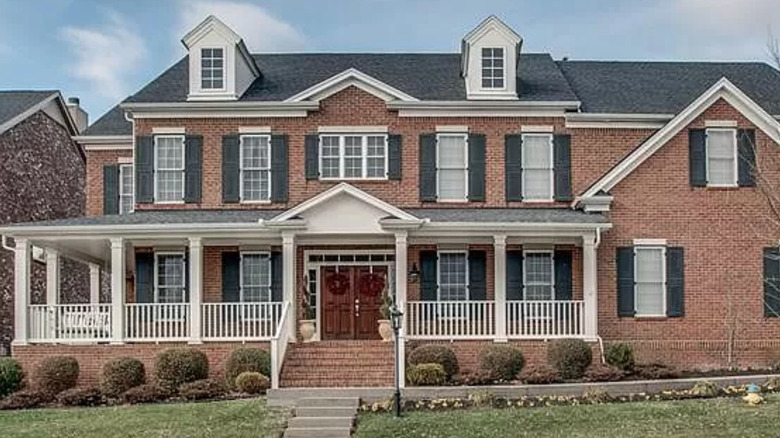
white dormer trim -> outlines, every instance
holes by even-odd
[[[464,36],[461,45],[462,51],[461,72],[466,85],[467,99],[480,100],[517,100],[518,98],[516,82],[519,56],[523,40],[521,36],[495,15],[491,15],[484,20],[474,29]],[[504,87],[500,89],[488,89],[482,88],[481,73],[481,48],[503,48],[504,54]],[[491,34],[495,34],[501,42],[483,42]]]
[[[300,92],[284,101],[285,102],[319,101],[328,97],[350,86],[354,86],[361,89],[386,101],[393,101],[397,100],[414,102],[419,100],[414,97],[354,68],[350,68],[319,83]]]

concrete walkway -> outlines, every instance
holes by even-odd
[[[358,397],[323,397],[305,397],[297,399],[295,403],[295,416],[288,422],[288,426],[284,434],[284,438],[307,438],[311,437],[328,438],[350,438],[352,431],[359,402]]]

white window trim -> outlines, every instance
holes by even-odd
[[[436,186],[437,202],[468,202],[469,190],[469,135],[466,133],[441,132],[436,134]],[[440,194],[441,193],[440,172],[439,172],[442,168],[440,162],[441,153],[439,147],[439,139],[442,137],[462,137],[464,140],[464,168],[463,170],[465,174],[464,183],[464,198],[442,198]],[[458,170],[459,168],[445,168],[443,169]]]
[[[159,256],[180,256],[182,263],[182,287],[185,292],[182,295],[182,304],[188,302],[186,299],[187,277],[188,275],[186,267],[185,253],[181,251],[160,251],[154,253],[154,303],[159,304]],[[175,303],[164,303],[167,304],[177,304]]]
[[[705,163],[707,186],[710,187],[738,187],[738,182],[739,178],[738,171],[738,153],[737,130],[736,128],[707,128],[705,131]],[[725,184],[716,184],[710,183],[709,143],[709,133],[718,131],[725,132],[731,132],[733,137],[733,168],[734,182]]]
[[[543,137],[548,139],[549,143],[549,149],[550,167],[549,171],[550,177],[550,198],[529,198],[526,191],[528,185],[525,182],[525,176],[523,176],[522,187],[522,201],[529,203],[546,203],[553,202],[555,198],[555,174],[554,151],[554,137],[552,133],[535,132],[536,133],[525,132],[521,134],[523,144],[527,137]],[[521,166],[524,172],[526,168],[524,160],[524,156],[521,150]]]
[[[210,93],[225,93],[227,90],[227,59],[228,49],[224,46],[210,46],[208,47],[200,47],[199,56],[198,74],[199,78],[198,88],[200,92],[205,94]],[[222,59],[223,63],[222,72],[222,88],[203,88],[203,68],[202,64],[203,58],[203,50],[212,50],[215,49],[222,49]]]
[[[128,214],[134,212],[134,193],[135,189],[134,168],[134,163],[119,163],[119,204],[120,214]],[[132,181],[130,194],[123,193],[125,171],[129,168],[130,170],[130,177]],[[124,197],[129,197],[131,202],[130,203],[131,205],[130,210],[124,213],[121,212],[122,202]]]
[[[465,276],[466,298],[463,302],[471,301],[469,270],[469,252],[466,250],[437,250],[437,302],[441,302],[441,275],[442,271],[441,266],[441,254],[460,254],[464,255],[465,269]]]
[[[271,203],[272,183],[272,176],[271,157],[272,153],[271,146],[271,134],[244,134],[239,136],[239,185],[240,203],[245,204],[266,204]],[[268,167],[267,169],[259,168],[252,168],[247,170],[254,170],[252,171],[261,170],[259,171],[267,170],[269,175],[268,186],[268,199],[254,200],[245,200],[244,197],[244,150],[243,145],[244,139],[250,137],[263,137],[267,138],[268,144],[268,154],[267,159]]]
[[[268,303],[272,302],[272,291],[273,281],[272,276],[273,276],[271,264],[271,253],[267,251],[240,251],[239,276],[239,301],[242,303]],[[268,301],[245,301],[244,292],[244,278],[243,274],[244,266],[243,264],[244,256],[255,255],[266,256],[269,264],[269,277],[270,281],[268,287]]]
[[[484,46],[486,47],[481,47],[479,52],[480,58],[479,68],[480,76],[480,82],[479,80],[480,90],[488,92],[494,92],[505,91],[508,89],[507,78],[507,51],[506,47],[502,46]],[[503,87],[484,87],[483,80],[484,57],[482,55],[482,49],[502,49],[503,68],[502,66],[503,80]]]
[[[523,288],[522,292],[524,301],[536,302],[543,301],[555,301],[555,290],[556,286],[555,281],[555,269],[554,250],[546,250],[534,249],[532,250],[523,250],[523,279],[522,277],[523,284]],[[527,264],[528,254],[550,254],[551,283],[550,281],[551,289],[551,297],[547,300],[528,300],[526,293],[526,287],[528,286],[527,275],[529,271],[526,262]],[[531,284],[533,285],[540,285],[542,284]]]
[[[666,317],[667,310],[667,247],[659,245],[636,245],[633,247],[634,257],[634,307],[635,317]],[[640,283],[637,281],[638,263],[637,250],[661,250],[662,254],[661,258],[662,262],[662,293],[661,291],[663,312],[660,314],[645,314],[639,313],[636,305],[637,301],[637,285]]]
[[[183,204],[186,191],[185,183],[186,183],[185,177],[186,159],[185,152],[186,154],[186,137],[183,135],[154,135],[154,204]],[[159,174],[158,161],[158,140],[161,138],[176,138],[181,139],[181,147],[182,165],[181,170],[182,188],[181,199],[179,200],[162,201],[158,200],[158,178]],[[166,171],[171,171],[178,170],[180,169],[166,169]]]
[[[323,146],[322,141],[323,137],[337,137],[339,146],[339,177],[326,177],[320,176],[320,180],[325,181],[384,181],[388,180],[388,168],[389,164],[388,149],[388,135],[382,132],[370,133],[343,133],[328,132],[320,134],[318,140],[319,147],[318,156],[320,175],[322,175],[323,163]],[[362,177],[345,177],[345,137],[361,137],[361,168]],[[368,137],[383,137],[384,141],[384,176],[378,177],[368,177]]]

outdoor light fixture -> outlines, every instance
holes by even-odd
[[[394,398],[394,409],[395,417],[399,418],[401,414],[400,370],[399,355],[400,351],[399,332],[401,328],[403,315],[396,303],[393,303],[389,310],[390,314],[391,322],[395,340],[394,357],[394,381],[395,385]]]
[[[416,263],[413,263],[411,269],[408,273],[408,278],[410,282],[415,283],[418,281],[420,275],[420,271]]]

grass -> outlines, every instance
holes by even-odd
[[[780,393],[766,396],[767,404],[752,408],[738,398],[725,398],[701,400],[651,402],[530,408],[482,409],[434,412],[416,411],[407,413],[404,418],[396,419],[390,414],[361,414],[355,436],[376,438],[395,437],[475,437],[535,437],[600,437],[607,438],[666,437],[711,438],[741,436],[777,436],[780,422]]]
[[[123,437],[201,437],[229,438],[250,436],[257,437],[278,437],[289,415],[286,409],[268,407],[265,399],[195,403],[165,404],[88,408],[28,410],[0,412],[0,436],[5,438],[18,437],[98,437],[102,438]]]

